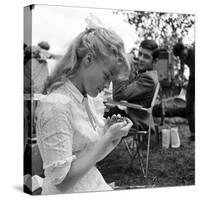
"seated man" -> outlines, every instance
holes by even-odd
[[[131,74],[128,81],[113,81],[113,101],[121,101],[123,100],[132,103],[141,105],[144,107],[149,107],[151,103],[155,90],[156,86],[158,82],[158,78],[157,71],[154,70],[154,66],[158,58],[159,54],[159,49],[157,43],[153,40],[145,40],[141,42],[139,49],[137,71],[136,75]],[[128,116],[133,122],[133,127],[138,130],[146,130],[148,127],[148,113],[144,111],[138,110],[132,108],[128,108],[127,111]],[[110,109],[110,115],[119,113],[123,115],[127,116],[125,112],[121,111],[116,107]],[[154,131],[154,124],[152,124],[152,128]]]

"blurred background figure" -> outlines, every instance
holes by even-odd
[[[35,136],[35,130],[34,121],[34,111],[37,105],[37,101],[39,96],[41,96],[43,90],[47,79],[50,74],[49,71],[48,60],[53,59],[59,59],[63,56],[59,55],[56,55],[49,52],[50,48],[50,44],[46,41],[42,41],[37,44],[38,45],[29,46],[25,43],[23,47],[24,51],[24,92],[25,96],[24,100],[24,128],[25,132],[24,141],[24,150],[27,143],[28,138],[34,138]],[[36,94],[38,95],[33,95]]]
[[[179,57],[180,60],[182,64],[186,64],[189,68],[189,78],[186,95],[186,110],[189,124],[189,128],[191,133],[191,135],[189,138],[190,141],[195,141],[195,45],[194,43],[191,47],[187,47],[181,42],[177,42],[173,47],[173,52],[175,56]]]
[[[31,93],[29,92],[36,93],[42,93],[44,86],[46,80],[50,73],[49,70],[48,64],[48,60],[51,59],[59,60],[63,56],[61,55],[53,54],[49,52],[50,48],[50,44],[46,41],[41,41],[35,46],[36,45],[30,46],[26,46],[28,45],[24,44],[24,63],[25,85],[25,93]]]
[[[49,46],[48,42],[44,41],[42,41],[38,43],[38,46],[43,49],[48,51],[50,48],[50,44]]]

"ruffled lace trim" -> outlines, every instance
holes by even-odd
[[[60,160],[53,162],[55,163],[48,164],[44,164],[43,167],[45,169],[50,169],[50,170],[58,167],[62,167],[64,164],[69,163],[69,164],[77,158],[75,157],[77,156],[73,155],[64,160]]]
[[[65,160],[57,161],[53,163],[48,165],[44,165],[45,171],[45,176],[49,178],[51,182],[55,185],[59,184],[63,181],[67,174],[71,166],[72,161],[76,159],[76,157],[74,154],[73,156],[69,157]]]

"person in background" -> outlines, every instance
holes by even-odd
[[[62,58],[62,55],[50,53],[49,51],[50,47],[51,46],[47,43],[49,42],[44,41],[40,41],[42,42],[39,42],[37,46],[41,48],[40,49],[39,53],[41,60],[42,58],[45,59],[53,59],[58,60]]]
[[[50,59],[60,60],[63,56],[61,55],[54,54],[49,52],[50,47],[49,43],[45,41],[41,41],[35,46],[36,45],[30,46],[26,46],[24,49],[24,61],[25,87],[27,91],[29,90],[30,92],[30,89],[32,93],[36,93],[38,94],[42,93],[42,92],[44,88],[44,84],[46,80],[50,74],[47,60]]]
[[[157,72],[154,67],[158,59],[159,53],[159,49],[157,43],[153,40],[145,40],[140,43],[138,55],[137,64],[135,58],[131,61],[136,63],[132,65],[135,66],[136,70],[134,68],[128,80],[122,81],[117,80],[113,82],[113,100],[118,101],[124,100],[130,103],[138,104],[144,107],[149,107],[151,103],[155,90],[157,83],[159,82]],[[118,112],[122,115],[129,116],[133,123],[133,128],[140,130],[146,130],[148,127],[148,114],[144,111],[138,110],[131,108],[127,108],[127,114],[123,113],[116,108],[115,107],[113,113],[111,108],[111,114],[117,114]],[[152,130],[154,130],[154,125],[152,122]]]
[[[46,50],[47,52],[50,48],[50,47],[49,43],[45,41],[40,41],[42,42],[39,42],[37,46],[38,46],[42,49]]]
[[[195,141],[195,43],[193,46],[189,47],[183,46],[185,45],[181,42],[177,42],[173,47],[173,52],[175,56],[179,57],[179,58],[182,63],[182,64],[186,64],[189,68],[189,73],[190,71],[189,77],[187,89],[186,94],[186,111],[188,119],[191,136],[189,137],[189,141]]]
[[[79,192],[100,191],[112,190],[96,167],[95,164],[109,154],[116,146],[120,142],[121,138],[127,135],[132,125],[131,120],[111,124],[112,117],[106,121],[103,127],[98,123],[98,118],[93,112],[94,107],[88,102],[88,96],[95,97],[115,79],[125,78],[124,72],[129,73],[129,65],[124,50],[124,45],[122,39],[114,32],[108,29],[99,27],[97,28],[90,28],[80,34],[73,40],[66,53],[57,65],[47,81],[45,85],[44,93],[46,96],[39,103],[36,110],[36,125],[37,139],[39,148],[43,162],[43,167],[45,172],[45,176],[42,188],[42,194],[53,194]]]
[[[41,58],[41,52],[43,48],[42,44],[40,48],[40,46],[27,46],[25,50],[24,69],[24,84],[26,92],[26,94],[29,90],[29,93],[42,93],[42,92],[44,88],[44,84],[48,76],[49,76],[48,65],[46,58],[43,55]],[[50,48],[49,44],[48,47]],[[46,51],[46,50],[47,49],[43,50]],[[46,47],[45,45],[44,48]]]

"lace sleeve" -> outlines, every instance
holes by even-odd
[[[70,169],[71,163],[76,157],[72,154],[73,132],[73,128],[71,124],[71,116],[69,111],[66,107],[66,105],[53,105],[55,106],[50,106],[46,108],[42,114],[41,114],[37,124],[38,132],[38,142],[42,157],[43,161],[43,167],[45,170],[45,175],[49,177],[51,181],[55,184],[59,184],[65,177]]]

